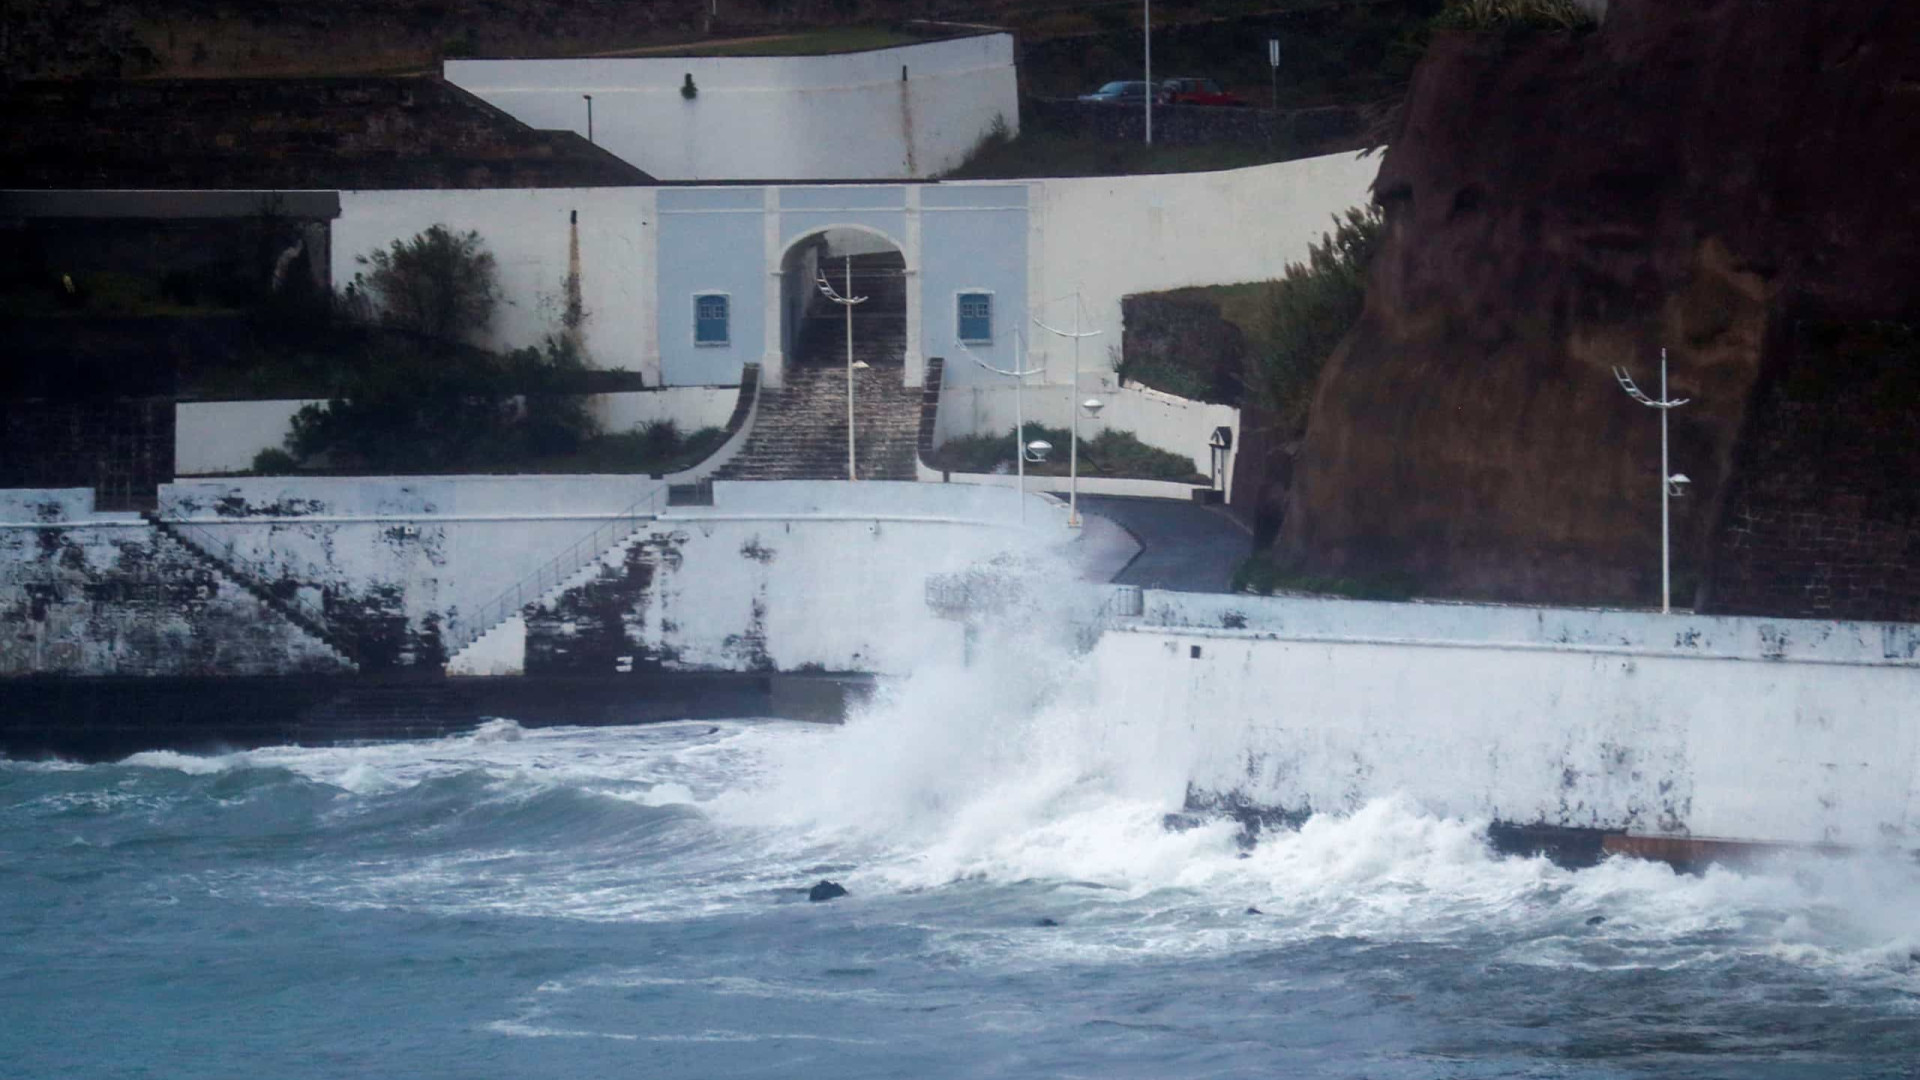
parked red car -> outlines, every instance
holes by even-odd
[[[1165,80],[1161,83],[1158,100],[1163,103],[1214,106],[1245,106],[1249,103],[1238,95],[1225,90],[1214,80],[1208,78],[1180,77]]]

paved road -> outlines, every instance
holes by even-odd
[[[1116,583],[1190,592],[1229,592],[1233,572],[1251,551],[1251,534],[1222,511],[1192,503],[1158,499],[1082,495],[1080,502],[1083,514],[1101,516],[1128,530],[1143,549],[1112,581]]]

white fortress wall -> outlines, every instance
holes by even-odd
[[[758,179],[819,180],[929,177],[954,167],[1000,117],[1012,132],[1019,129],[1017,82],[1011,34],[986,35],[839,55],[766,57],[679,57],[536,60],[452,60],[444,63],[444,78],[536,128],[588,132],[586,94],[592,96],[594,142],[655,177],[668,181]],[[697,92],[690,99],[682,94],[689,75]]]
[[[1296,810],[1346,811],[1376,797],[1403,793],[1435,813],[1627,831],[1634,834],[1877,846],[1920,841],[1920,627],[1656,615],[1644,613],[1149,594],[1143,621],[1106,634],[1094,652],[1101,706],[1135,737],[1155,740],[1168,767],[1166,781]]]
[[[1309,246],[1334,228],[1333,216],[1371,201],[1370,186],[1380,166],[1378,157],[1344,153],[1219,172],[1036,180],[1030,220],[1031,312],[1060,330],[1073,327],[1072,293],[1079,292],[1084,306],[1083,327],[1101,334],[1081,342],[1083,373],[1111,367],[1121,345],[1121,300],[1124,295],[1185,287],[1265,280],[1279,277],[1288,263],[1306,261]],[[1070,379],[1071,343],[1031,326],[1033,356],[1046,364],[1048,382]]]
[[[959,662],[965,633],[961,624],[938,617],[926,604],[925,583],[935,575],[961,571],[1004,553],[1036,554],[1072,540],[1059,503],[1028,494],[1024,521],[1019,498],[1002,489],[896,482],[715,483],[713,507],[672,508],[651,529],[663,542],[652,555],[653,587],[629,615],[638,645],[669,657],[668,667],[749,670],[759,663],[785,671],[809,668],[902,675],[929,661]]]
[[[642,511],[665,505],[664,483],[641,476],[528,476],[315,478],[262,477],[178,482],[160,488],[160,514],[167,520],[184,522],[233,550],[268,581],[289,580],[363,608],[360,618],[403,621],[407,630],[418,635],[436,624],[458,638],[478,609],[597,530],[624,531],[639,524],[621,520],[638,503]]]
[[[539,345],[561,329],[571,232],[577,214],[582,300],[586,315],[582,338],[591,366],[642,372],[651,386],[659,382],[659,361],[655,341],[654,188],[594,188],[584,189],[394,190],[341,192],[341,216],[333,223],[331,271],[336,290],[343,290],[362,267],[356,259],[442,223],[456,232],[476,231],[495,261],[501,299],[485,332],[474,338],[474,344],[500,350]]]
[[[245,473],[255,457],[261,450],[281,448],[295,415],[307,404],[326,404],[325,399],[276,399],[226,402],[180,402],[175,405],[175,476],[184,477]],[[674,420],[683,434],[705,427],[725,427],[739,396],[738,387],[656,387],[643,390],[587,395],[589,413],[606,434],[626,432],[660,420]]]
[[[1104,384],[1084,377],[1077,394],[1070,383],[1027,386],[1017,404],[1012,386],[943,386],[935,436],[936,446],[956,437],[974,434],[1004,435],[1014,428],[1017,413],[1024,413],[1028,422],[1069,429],[1072,409],[1080,409],[1080,438],[1091,441],[1104,430],[1131,432],[1144,443],[1190,457],[1195,472],[1207,476],[1212,459],[1208,441],[1216,427],[1226,426],[1233,435],[1235,449],[1226,456],[1227,478],[1231,478],[1232,455],[1238,448],[1239,409],[1195,401],[1136,386],[1119,387],[1108,368]],[[1095,397],[1104,403],[1097,420],[1090,420],[1078,403]],[[1064,461],[1065,446],[1057,447],[1053,458]],[[1104,355],[1097,362],[1106,369]]]

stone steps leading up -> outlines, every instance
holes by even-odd
[[[800,326],[782,390],[763,390],[753,431],[741,452],[715,475],[719,480],[847,479],[847,355],[845,319],[837,310],[807,319]],[[875,295],[876,310],[855,309],[853,356],[862,366],[853,371],[855,472],[859,479],[911,480],[916,478],[915,455],[920,423],[921,392],[904,386],[905,323],[902,291],[898,306],[882,306],[887,296]],[[856,259],[856,287],[861,283]]]

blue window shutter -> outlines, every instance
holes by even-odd
[[[701,295],[696,298],[695,344],[710,344],[723,345],[729,343],[729,308],[728,297],[721,295]]]
[[[992,340],[991,294],[981,293],[963,293],[958,296],[958,329],[960,339],[964,342],[986,342]]]

